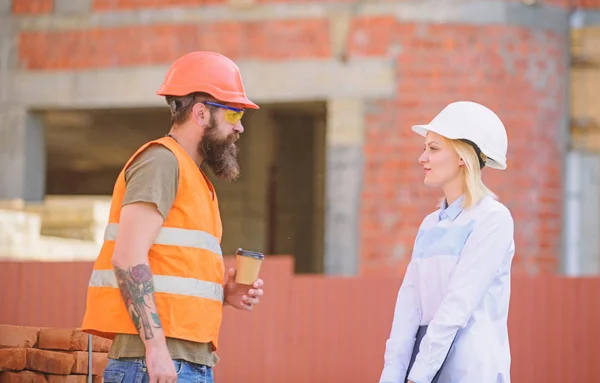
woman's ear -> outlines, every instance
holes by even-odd
[[[459,157],[459,166],[464,166],[465,164],[464,160],[463,159]]]

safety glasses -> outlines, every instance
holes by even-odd
[[[209,101],[205,101],[204,104],[213,106],[225,109],[225,118],[227,122],[233,125],[237,124],[242,118],[245,110],[241,108],[237,108],[230,106],[214,102]]]

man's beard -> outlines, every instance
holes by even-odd
[[[205,129],[205,133],[199,147],[199,151],[205,162],[217,177],[226,181],[230,182],[238,178],[240,174],[240,168],[238,162],[238,154],[239,150],[235,144],[239,134],[232,134],[225,138],[220,138],[216,123],[212,115],[209,124]]]

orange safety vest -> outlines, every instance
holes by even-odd
[[[144,145],[131,157],[118,177],[113,192],[108,225],[105,232],[104,242],[94,266],[88,287],[86,309],[82,325],[82,331],[110,339],[116,334],[139,334],[123,302],[111,262],[119,224],[122,201],[126,190],[124,172],[136,156],[149,145],[156,144],[164,145],[174,153],[178,161],[179,169],[178,189],[174,203],[161,229],[149,251],[149,262],[153,275],[157,308],[165,336],[175,338],[204,343],[212,342],[215,349],[218,345],[218,337],[222,319],[224,274],[224,266],[221,249],[222,227],[216,194],[213,185],[188,154],[172,138],[164,137]]]

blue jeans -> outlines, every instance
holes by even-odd
[[[145,359],[121,359],[120,360],[110,359],[103,373],[104,383],[148,383],[149,381]],[[178,377],[178,382],[185,383],[214,383],[214,380],[212,368],[202,365],[195,364],[180,360],[173,360]]]

